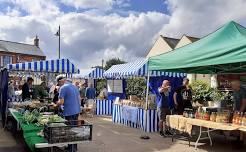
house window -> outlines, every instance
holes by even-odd
[[[1,64],[2,66],[6,66],[8,64],[12,64],[13,58],[12,56],[2,56],[1,59]]]

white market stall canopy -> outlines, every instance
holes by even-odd
[[[74,78],[89,79],[99,79],[103,78],[104,70],[101,68],[91,68],[93,69],[80,70],[80,74],[76,74],[73,76]]]
[[[139,77],[147,76],[148,74],[148,60],[146,59],[138,59],[140,60],[136,60],[136,61],[123,64],[115,65],[113,66],[104,73],[104,77],[109,78],[121,78],[130,77],[134,76]],[[163,71],[150,71],[150,76],[161,76],[178,77],[185,77],[186,75],[187,74],[183,73],[165,72]]]
[[[7,69],[10,71],[22,71],[31,72],[35,72],[60,73],[69,73],[67,74],[79,73],[79,70],[75,67],[76,66],[67,59],[57,59],[55,60],[44,60],[40,61],[26,62],[14,64],[9,64],[7,65]]]

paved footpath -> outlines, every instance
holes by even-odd
[[[151,133],[147,134],[151,138],[148,140],[144,140],[140,139],[140,136],[146,134],[138,129],[131,128],[121,125],[112,123],[110,118],[96,117],[87,120],[92,121],[94,125],[93,136],[93,142],[89,144],[83,145],[79,145],[80,152],[84,152],[88,151],[93,152],[194,152],[203,152],[207,151],[216,152],[237,152],[231,143],[232,141],[225,140],[224,136],[219,136],[213,139],[214,141],[214,146],[212,147],[209,146],[209,141],[207,140],[203,141],[200,145],[198,150],[195,150],[193,141],[191,147],[188,146],[188,142],[179,140],[174,142],[171,141],[171,138],[164,138],[160,137],[157,133]],[[242,150],[237,150],[246,152],[246,149]]]
[[[171,138],[164,138],[160,137],[157,133],[153,133],[147,134],[151,138],[148,140],[144,140],[140,139],[140,136],[146,134],[138,129],[131,128],[121,125],[112,123],[111,118],[103,117],[94,117],[94,118],[87,119],[93,123],[93,140],[91,143],[83,144],[79,144],[79,152],[208,152],[237,152],[242,151],[246,152],[246,149],[236,151],[232,144],[230,140],[225,140],[224,136],[216,136],[216,139],[213,135],[214,146],[212,147],[209,146],[209,141],[207,140],[203,141],[200,145],[198,150],[194,150],[194,141],[190,148],[187,141],[176,140],[175,142],[171,142]],[[0,127],[0,152],[25,152],[24,144],[17,139],[8,131],[4,131]]]

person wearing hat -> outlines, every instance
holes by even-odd
[[[183,81],[183,85],[179,87],[178,87],[174,93],[173,97],[176,110],[178,114],[182,115],[185,108],[192,109],[192,102],[191,104],[192,96],[192,91],[189,85],[189,80],[188,78],[184,78]]]
[[[38,99],[36,98],[42,99],[49,96],[49,95],[46,88],[47,88],[46,84],[43,80],[40,85],[34,87],[34,94],[33,92],[34,99]]]
[[[58,80],[58,84],[61,85],[59,92],[59,96],[58,97],[59,99],[55,106],[63,106],[63,112],[62,114],[68,122],[72,125],[77,125],[76,121],[78,120],[79,113],[81,112],[80,105],[80,94],[78,88],[74,85],[73,85],[71,80],[63,77],[60,77]],[[77,151],[77,145],[68,145],[68,148],[69,152],[72,152]]]
[[[34,80],[32,79],[34,78],[28,77],[26,82],[23,84],[22,89],[22,101],[27,100],[25,99],[30,99],[32,95],[32,84]]]
[[[62,76],[57,76],[56,81],[57,81],[57,85],[55,87],[54,92],[53,103],[57,104],[56,103],[58,102],[59,98],[58,99],[59,95],[59,91],[60,87],[64,85],[65,82],[63,81],[64,77]]]

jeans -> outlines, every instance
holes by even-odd
[[[74,114],[76,115],[66,116],[65,115],[65,119],[71,124],[69,125],[77,125],[78,115],[79,114]],[[68,151],[71,152],[76,152],[77,150],[77,144],[71,144],[73,145],[68,145]]]

